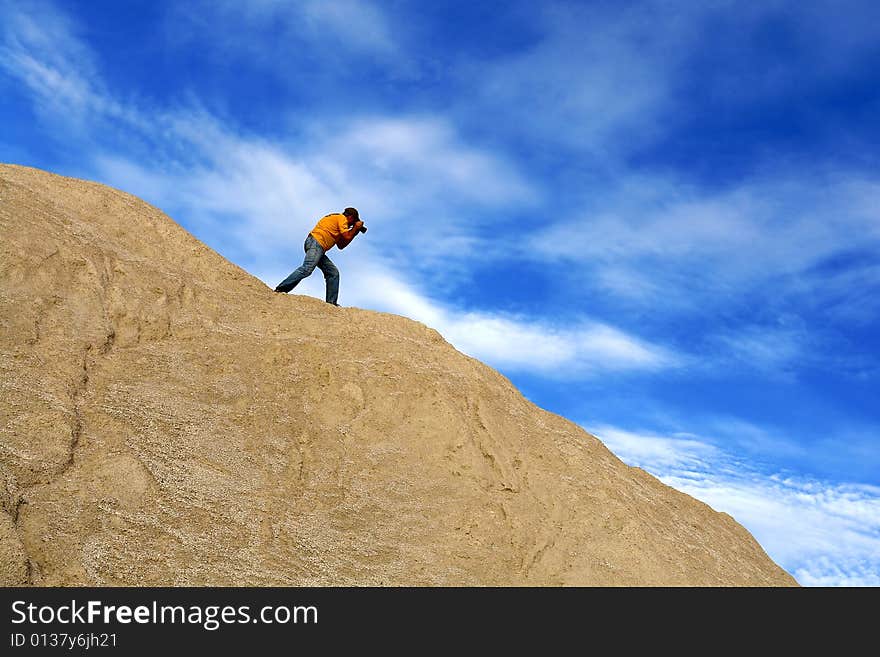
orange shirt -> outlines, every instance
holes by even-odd
[[[349,230],[348,219],[344,214],[334,213],[325,216],[320,219],[315,227],[310,233],[326,251],[332,248],[339,240],[342,234]]]

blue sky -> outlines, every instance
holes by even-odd
[[[149,200],[225,256],[273,286],[301,262],[303,238],[318,217],[351,204],[359,208],[371,231],[334,258],[342,272],[340,303],[402,314],[434,326],[460,349],[502,370],[533,402],[582,424],[628,462],[732,515],[752,531],[770,555],[806,585],[880,585],[880,174],[880,4],[865,1],[739,2],[337,2],[12,2],[0,0],[0,159],[105,182]],[[323,298],[323,282],[318,272],[296,290]]]

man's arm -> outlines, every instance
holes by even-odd
[[[362,221],[358,220],[355,224],[341,234],[336,244],[339,249],[343,249],[350,244],[354,237],[358,234],[363,223]]]

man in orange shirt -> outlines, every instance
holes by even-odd
[[[341,213],[329,214],[320,219],[315,227],[309,234],[304,243],[305,256],[304,263],[274,288],[276,292],[286,293],[293,289],[302,279],[310,275],[317,266],[324,274],[326,286],[326,301],[334,305],[338,305],[339,271],[326,254],[334,245],[343,250],[359,232],[368,232],[359,217],[357,209],[349,207]]]

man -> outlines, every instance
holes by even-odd
[[[341,214],[335,213],[327,215],[320,219],[315,227],[308,235],[304,243],[305,257],[303,264],[294,271],[275,288],[275,292],[286,293],[293,289],[302,279],[310,275],[317,266],[324,274],[326,286],[326,301],[338,307],[339,271],[325,253],[335,245],[341,250],[348,246],[359,232],[367,233],[367,229],[360,220],[357,209],[348,206]]]

